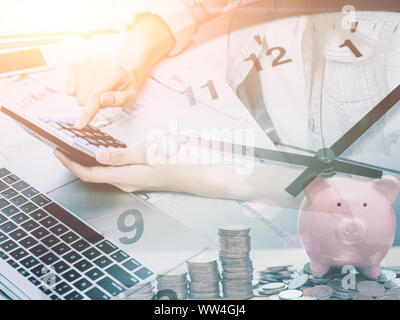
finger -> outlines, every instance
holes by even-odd
[[[77,68],[76,70],[77,64],[77,62],[74,62],[70,67],[67,74],[66,87],[66,93],[71,96],[76,96],[76,90],[77,90],[76,86]]]
[[[79,119],[75,125],[75,129],[81,129],[90,123],[97,113],[101,106],[100,101],[101,95],[105,92],[111,91],[120,86],[128,81],[128,76],[126,71],[120,66],[116,66],[109,72],[105,73],[99,81],[90,97],[84,112],[80,119]]]
[[[143,188],[150,186],[150,182],[155,180],[153,169],[144,165],[113,167],[85,167],[75,162],[69,158],[59,150],[55,150],[54,155],[60,160],[62,164],[83,181],[90,183],[104,183],[116,185],[128,185],[133,184],[133,179],[135,185],[139,185]]]
[[[146,157],[146,151],[143,145],[133,148],[128,148],[122,149],[124,148],[114,149],[104,149],[97,151],[96,156],[96,160],[100,163],[106,165],[117,166],[121,166],[131,164],[147,164]]]
[[[132,86],[127,89],[128,90],[123,91],[105,92],[101,97],[101,107],[105,108],[114,107],[124,107],[129,106],[133,104],[136,98],[136,92],[135,88]]]

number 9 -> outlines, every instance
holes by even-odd
[[[122,237],[119,239],[122,244],[132,244],[138,241],[141,237],[143,233],[144,229],[144,222],[142,214],[138,211],[138,210],[134,209],[132,210],[128,210],[122,213],[118,219],[118,229],[122,232],[127,233],[136,230],[136,231],[133,237],[129,238],[130,237]],[[133,216],[135,221],[132,225],[127,225],[127,220],[126,222],[128,216]]]

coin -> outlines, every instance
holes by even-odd
[[[299,290],[286,290],[279,293],[279,295],[280,299],[285,300],[292,300],[300,297],[304,294]]]
[[[361,281],[357,286],[357,288],[359,292],[367,295],[374,298],[379,296],[383,296],[385,294],[385,290],[384,286],[373,281]]]
[[[400,296],[394,295],[386,295],[376,298],[376,300],[400,300]]]
[[[289,282],[288,287],[291,290],[299,288],[304,285],[308,281],[309,277],[307,274],[302,274]]]
[[[373,300],[373,298],[365,294],[357,292],[357,293],[352,294],[352,300]]]
[[[395,279],[397,275],[396,273],[390,270],[386,269],[382,269],[381,272],[376,281],[380,282],[381,283],[385,283],[386,281]]]
[[[287,286],[283,283],[275,282],[277,283],[270,283],[262,286],[261,289],[261,290],[266,291],[281,289],[286,287]]]
[[[333,295],[334,291],[332,288],[326,285],[320,285],[313,287],[310,291],[311,296],[312,296],[319,299],[327,299],[331,297]]]
[[[400,286],[400,278],[395,278],[397,279],[392,279],[385,282],[384,287],[388,289],[399,288]]]

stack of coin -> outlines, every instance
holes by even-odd
[[[369,279],[361,274],[357,270],[352,271],[354,277],[348,277],[349,273],[341,273],[342,267],[332,267],[329,272],[321,276],[311,274],[309,262],[304,267],[296,270],[289,266],[279,266],[269,267],[258,272],[259,276],[258,281],[263,285],[256,294],[258,298],[269,297],[269,300],[370,300],[400,300],[400,278],[397,278],[399,267],[392,267],[382,268],[380,276],[374,280]],[[298,292],[302,292],[303,297]],[[355,282],[351,283],[350,279]]]
[[[213,258],[202,258],[201,257],[187,261],[187,265],[191,281],[189,286],[190,290],[190,299],[218,299],[220,296],[220,290],[219,286],[220,280],[220,275],[218,267],[217,259]]]
[[[171,290],[176,294],[177,299],[182,300],[186,300],[188,296],[188,287],[187,272],[181,269],[176,270],[165,274],[157,276],[157,285],[158,291]]]
[[[223,270],[222,279],[223,295],[225,299],[250,299],[253,295],[253,286],[252,282],[253,278],[253,266],[250,257],[250,228],[246,226],[225,226],[219,228],[220,244],[220,258]]]

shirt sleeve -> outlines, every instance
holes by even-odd
[[[191,43],[193,35],[196,33],[200,25],[222,13],[224,9],[228,8],[236,0],[179,0],[177,1],[174,13],[164,14],[159,14],[164,20],[170,28],[175,38],[176,42],[175,47],[171,50],[170,55],[177,55],[187,47]]]

